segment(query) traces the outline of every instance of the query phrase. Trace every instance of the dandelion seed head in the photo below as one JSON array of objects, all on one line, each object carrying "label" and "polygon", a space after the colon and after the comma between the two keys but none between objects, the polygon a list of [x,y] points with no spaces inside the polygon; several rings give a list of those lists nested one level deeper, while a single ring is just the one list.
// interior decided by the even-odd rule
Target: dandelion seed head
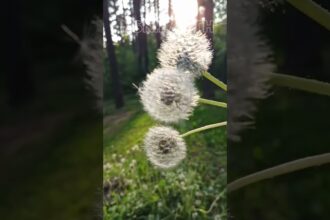
[{"label": "dandelion seed head", "polygon": [[212,53],[210,49],[210,44],[205,35],[200,32],[201,31],[196,31],[192,28],[185,29],[177,29],[173,31],[168,33],[166,40],[162,44],[160,49],[158,53],[158,58],[162,67],[175,67],[187,74],[191,73],[191,76],[195,77],[199,77],[203,71],[207,70],[212,61]]},{"label": "dandelion seed head", "polygon": [[152,164],[159,168],[166,169],[172,168],[178,165],[186,156],[186,145],[183,139],[180,135],[179,132],[170,127],[162,126],[158,126],[156,127],[150,128],[148,132],[145,137],[144,143],[144,147],[148,158]]},{"label": "dandelion seed head", "polygon": [[184,75],[180,71],[173,68],[161,68],[159,69],[155,69],[152,73],[148,75],[146,81],[144,81],[139,91],[140,98],[145,110],[155,119],[164,122],[176,122],[183,119],[187,119],[192,113],[195,106],[197,106],[199,95],[198,97],[198,92],[192,80]]},{"label": "dandelion seed head", "polygon": [[257,110],[256,101],[265,98],[269,95],[269,91],[270,87],[268,81],[270,77],[270,73],[275,69],[271,59],[271,51],[267,44],[258,34],[258,28],[256,22],[258,14],[257,0],[250,0],[245,2],[233,1],[232,8],[231,24],[228,30],[228,54],[227,58],[228,68],[228,93],[230,97],[228,100],[228,106],[231,110],[228,119],[228,136],[231,141],[240,141],[240,132],[250,126],[254,123],[254,114]]}]

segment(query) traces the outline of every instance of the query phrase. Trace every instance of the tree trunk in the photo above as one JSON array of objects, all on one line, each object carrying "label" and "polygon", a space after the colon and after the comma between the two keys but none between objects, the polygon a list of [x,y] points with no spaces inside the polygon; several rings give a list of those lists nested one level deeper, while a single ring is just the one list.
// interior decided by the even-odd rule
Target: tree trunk
[{"label": "tree trunk", "polygon": [[120,108],[124,106],[124,101],[121,83],[119,74],[118,69],[114,46],[111,33],[110,20],[109,22],[108,0],[103,0],[103,15],[104,27],[106,39],[106,45],[108,56],[109,65],[111,81],[112,81],[113,92],[115,103],[116,109]]},{"label": "tree trunk", "polygon": [[169,23],[167,24],[167,28],[168,30],[172,30],[175,26],[175,21],[173,13],[172,4],[172,0],[168,0],[168,9]]},{"label": "tree trunk", "polygon": [[156,26],[155,35],[156,41],[156,45],[157,49],[159,49],[162,42],[161,35],[161,28],[159,24],[160,23],[156,21],[155,26]]},{"label": "tree trunk", "polygon": [[205,0],[204,2],[205,12],[205,16],[204,14],[205,19],[204,32],[206,36],[210,43],[211,47],[212,50],[213,48],[213,23],[214,13],[213,15],[214,4],[213,0]]},{"label": "tree trunk", "polygon": [[160,13],[159,4],[159,0],[154,0],[154,8],[156,17],[155,26],[155,30],[156,28],[155,33],[156,43],[157,49],[160,48],[161,42],[161,29],[159,24],[160,20]]},{"label": "tree trunk", "polygon": [[139,73],[142,75],[146,75],[149,70],[148,68],[149,64],[148,56],[147,41],[147,37],[145,24],[142,22],[141,17],[141,10],[140,12],[141,6],[141,0],[133,0],[133,5],[134,17],[137,23],[138,30],[137,37],[138,61],[138,65]]},{"label": "tree trunk", "polygon": [[149,71],[149,58],[148,49],[147,32],[148,32],[146,22],[146,10],[147,12],[146,0],[143,0],[144,5],[143,22],[143,32],[142,34],[143,38],[142,43],[143,41],[143,48],[142,48],[144,60],[143,61],[144,72],[146,75]]},{"label": "tree trunk", "polygon": [[[213,50],[213,21],[214,13],[213,15],[214,4],[213,0],[197,0],[198,2],[198,6],[200,7],[204,7],[204,9],[202,12],[198,11],[197,22],[197,30],[199,30],[203,32],[206,36],[210,43],[210,49]],[[214,97],[215,93],[215,87],[211,82],[207,80],[203,80],[202,86],[203,94],[206,98],[210,98]],[[212,62],[209,71],[214,74],[212,70],[214,69],[214,62]],[[202,19],[203,17],[205,20],[204,22]]]}]

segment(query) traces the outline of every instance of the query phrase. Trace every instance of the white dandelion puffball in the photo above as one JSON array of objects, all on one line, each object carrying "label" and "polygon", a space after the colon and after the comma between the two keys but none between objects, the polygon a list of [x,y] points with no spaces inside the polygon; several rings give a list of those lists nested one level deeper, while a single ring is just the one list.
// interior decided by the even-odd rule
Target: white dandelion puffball
[{"label": "white dandelion puffball", "polygon": [[170,127],[163,126],[151,127],[145,137],[144,143],[144,147],[148,158],[152,164],[160,168],[167,169],[172,168],[178,165],[186,156],[186,145],[183,139],[180,135],[179,132]]},{"label": "white dandelion puffball", "polygon": [[173,68],[162,68],[158,69],[155,69],[152,73],[147,75],[147,78],[139,89],[140,98],[145,110],[151,116],[157,120],[169,123],[178,122],[179,120],[186,119],[191,115],[195,106],[197,106],[199,97],[198,92],[192,80],[178,70]]},{"label": "white dandelion puffball", "polygon": [[201,31],[196,31],[192,28],[185,29],[177,29],[172,32],[168,32],[165,42],[163,42],[160,48],[157,56],[159,60],[162,67],[176,67],[184,72],[188,72],[192,74],[192,76],[197,77],[201,76],[202,72],[207,70],[212,61],[212,52],[210,49],[210,44],[205,35],[200,32]]}]

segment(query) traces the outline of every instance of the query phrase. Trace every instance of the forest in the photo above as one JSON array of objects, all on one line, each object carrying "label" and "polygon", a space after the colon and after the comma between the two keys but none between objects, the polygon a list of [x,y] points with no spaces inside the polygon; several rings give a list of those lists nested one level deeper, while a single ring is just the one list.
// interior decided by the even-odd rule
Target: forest
[{"label": "forest", "polygon": [[[158,65],[156,51],[165,39],[163,34],[152,31],[141,34],[140,30],[170,30],[184,20],[184,6],[175,14],[175,1],[168,1],[166,5],[167,22],[162,23],[162,16],[152,16],[161,14],[159,4],[154,2],[155,14],[151,13],[149,1],[132,1],[127,8],[116,10],[116,3],[110,3],[110,34],[113,38],[108,46],[110,63],[116,63],[116,69],[111,64],[105,77],[105,98],[104,159],[105,195],[104,216],[109,219],[135,218],[147,219],[225,219],[230,216],[240,219],[328,219],[329,215],[326,208],[329,204],[329,197],[324,196],[327,191],[329,165],[311,168],[252,184],[242,188],[235,188],[234,184],[244,182],[244,176],[258,171],[287,162],[314,155],[329,157],[328,123],[329,101],[329,22],[329,2],[324,0],[314,1],[298,1],[294,0],[282,1],[250,1],[245,2],[228,2],[228,11],[226,1],[197,1],[195,18],[196,28],[202,31],[211,43],[214,57],[209,72],[223,82],[228,82],[228,115],[226,110],[201,105],[197,107],[188,122],[179,123],[175,128],[181,132],[209,123],[226,120],[228,116],[228,130],[221,128],[187,137],[189,157],[174,170],[163,172],[155,169],[150,164],[141,148],[143,144],[143,135],[156,123],[142,110],[137,89],[147,74]],[[227,100],[226,93],[219,91],[206,80],[202,80],[197,83],[203,97],[218,100]],[[134,24],[129,35],[121,35],[121,27],[127,27],[127,15],[132,16],[129,20]],[[212,21],[212,35],[204,29]],[[150,23],[149,16],[158,18]],[[228,177],[228,196],[226,189],[228,170]]]},{"label": "forest", "polygon": [[[143,139],[149,128],[160,124],[145,112],[140,102],[138,89],[147,75],[160,66],[157,52],[166,39],[167,34],[175,29],[188,26],[204,34],[210,45],[213,57],[209,72],[221,81],[226,82],[226,1],[201,0],[191,1],[130,0],[126,1],[110,0],[104,0],[104,13],[105,34],[107,55],[105,62],[104,89],[104,200],[103,214],[105,219],[225,219],[227,214],[225,189],[226,179],[226,128],[221,128],[208,131],[203,134],[192,135],[184,139],[188,147],[187,157],[178,167],[168,170],[159,169],[150,164],[143,150]],[[218,108],[214,106],[200,105],[194,111],[193,115],[186,121],[182,121],[173,126],[180,132],[184,132],[211,123],[225,121],[227,113],[225,108]],[[196,83],[202,97],[218,100],[226,100],[226,93],[215,86],[205,78],[199,78]]]},{"label": "forest", "polygon": [[[239,1],[209,0],[104,0],[98,4],[90,0],[26,1],[8,1],[4,3],[5,22],[3,40],[5,57],[1,60],[0,91],[0,140],[0,219],[12,220],[65,219],[209,219],[271,220],[286,219],[294,220],[330,220],[329,173],[330,51],[330,5],[328,0],[243,0]],[[195,60],[205,65],[192,65],[195,75],[178,75],[179,69],[191,63],[187,56],[177,56],[175,60],[185,61],[170,71],[162,71],[165,56],[171,42],[180,42],[177,46],[193,43],[194,48],[202,49],[203,56],[193,56]],[[170,38],[180,27],[187,31],[178,38]],[[180,150],[180,154],[170,154],[174,146]],[[166,83],[161,82],[156,74],[164,76]],[[152,146],[160,147],[154,156]],[[186,41],[187,37],[204,43]],[[188,98],[188,105],[182,101],[181,97]],[[179,89],[178,95],[169,85]],[[155,98],[165,88],[159,100]],[[175,82],[169,80],[169,75],[174,76]],[[165,111],[168,104],[173,112]],[[150,107],[157,107],[157,115]],[[159,141],[159,135],[168,139]],[[168,155],[172,155],[175,161],[170,161]],[[158,79],[153,85],[150,81]]]}]

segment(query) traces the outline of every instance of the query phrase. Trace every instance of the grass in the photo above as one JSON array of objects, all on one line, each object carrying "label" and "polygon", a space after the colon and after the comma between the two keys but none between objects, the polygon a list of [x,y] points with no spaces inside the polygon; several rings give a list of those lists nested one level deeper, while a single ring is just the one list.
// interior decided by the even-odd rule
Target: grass
[{"label": "grass", "polygon": [[[226,179],[226,131],[224,127],[211,130],[189,136],[185,138],[188,148],[187,158],[176,168],[168,171],[160,170],[152,166],[147,159],[142,147],[143,138],[148,129],[157,123],[148,116],[137,101],[130,99],[124,110],[116,111],[110,106],[105,106],[107,113],[104,125],[104,193],[105,198],[104,207],[104,219],[226,219],[226,195],[225,191]],[[175,126],[181,133],[205,125],[223,121],[226,117],[226,110],[211,106],[200,106],[195,111],[190,120]]]},{"label": "grass", "polygon": [[3,139],[0,148],[0,172],[2,176],[0,183],[0,219],[13,220],[23,219],[27,220],[50,219],[48,220],[73,219],[85,220],[98,219],[102,208],[101,204],[102,198],[102,123],[101,118],[91,108],[94,104],[94,98],[85,87],[84,83],[80,78],[81,71],[75,71],[74,74],[63,76],[54,75],[52,79],[42,79],[42,83],[37,83],[32,98],[16,107],[6,105],[5,100],[0,100],[0,105],[5,106],[0,109],[1,115],[4,115],[0,128]]},{"label": "grass", "polygon": [[[33,148],[35,152],[39,148],[38,153],[23,153],[11,168],[11,172],[14,176],[9,183],[1,183],[1,186],[7,188],[7,193],[1,193],[0,200],[3,204],[0,208],[1,215],[1,219],[65,219],[93,219],[98,213],[97,207],[99,202],[100,195],[96,191],[102,178],[98,169],[101,165],[102,152],[94,146],[100,146],[101,142],[99,133],[100,131],[100,125],[93,123],[79,123],[80,127],[74,131],[70,131],[62,127],[63,133],[68,131],[67,138],[59,139],[65,135],[59,134],[53,139],[38,144],[34,143]],[[30,150],[33,146],[24,146]],[[36,161],[33,164],[30,160]],[[80,194],[84,191],[84,195]]]}]

